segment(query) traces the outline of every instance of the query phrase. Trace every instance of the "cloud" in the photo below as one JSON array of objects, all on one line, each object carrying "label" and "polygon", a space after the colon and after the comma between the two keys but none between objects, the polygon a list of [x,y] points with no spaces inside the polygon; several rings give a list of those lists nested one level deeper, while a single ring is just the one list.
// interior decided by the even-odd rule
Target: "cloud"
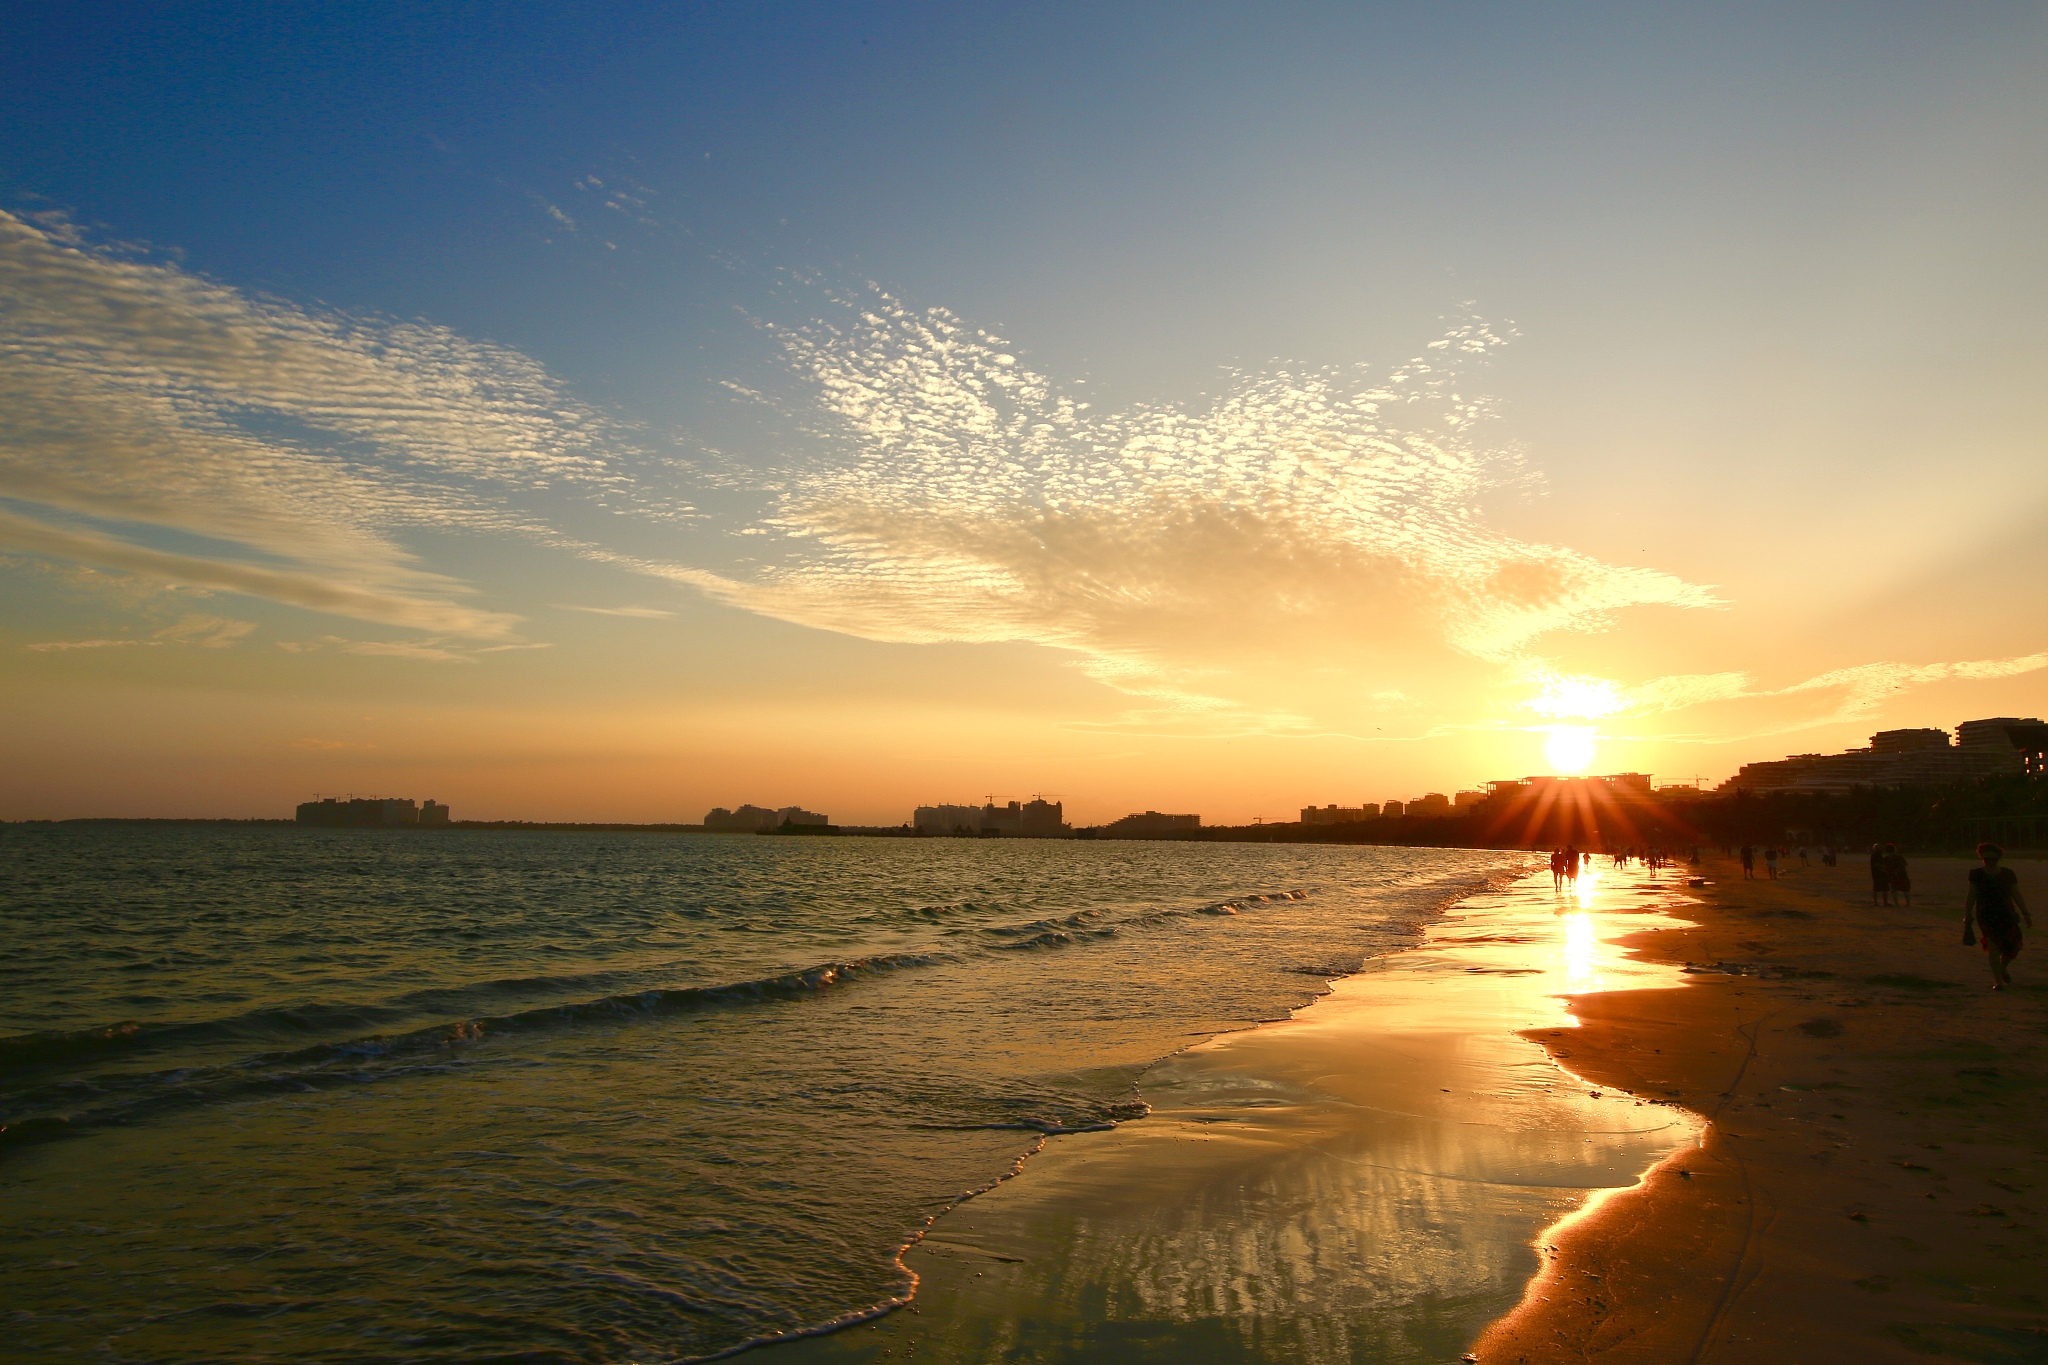
[{"label": "cloud", "polygon": [[[10,501],[0,541],[17,548],[381,622],[452,633],[502,637],[516,618],[461,604],[462,585],[422,569],[399,535],[416,529],[508,533],[560,540],[542,519],[515,510],[522,496],[569,492],[631,504],[656,501],[618,466],[620,435],[525,356],[429,325],[320,312],[253,297],[177,269],[82,246],[77,235],[0,212],[0,496]],[[217,544],[219,553],[176,553],[148,543],[166,533]]]},{"label": "cloud", "polygon": [[[485,637],[503,637],[520,618],[449,601],[360,587],[307,573],[154,550],[95,532],[69,530],[0,510],[0,541],[17,548],[145,575],[159,580],[227,590],[295,606],[387,624]],[[447,580],[451,591],[466,591],[463,586]],[[428,577],[414,570],[409,582]]]},{"label": "cloud", "polygon": [[278,649],[291,653],[336,652],[375,657],[389,657],[432,662],[475,663],[471,654],[449,646],[446,640],[378,641],[358,641],[330,635],[311,640],[278,642]]},{"label": "cloud", "polygon": [[1418,672],[1512,663],[1549,632],[1602,629],[1629,607],[1717,605],[1710,590],[1653,570],[1609,565],[1566,548],[1517,540],[1487,527],[1480,498],[1524,476],[1516,457],[1479,440],[1491,410],[1460,374],[1503,341],[1480,321],[1460,323],[1426,354],[1384,373],[1346,366],[1233,373],[1216,397],[1198,405],[1146,404],[1104,411],[1021,362],[1007,343],[938,309],[915,311],[876,289],[839,303],[831,321],[771,330],[809,394],[816,448],[782,470],[758,570],[690,577],[715,598],[802,624],[888,641],[1028,641],[1074,652],[1093,676],[1177,710],[1273,708],[1245,687],[1248,660],[1285,655],[1301,671],[1334,663],[1356,674],[1360,696],[1411,686]]},{"label": "cloud", "polygon": [[1903,691],[1943,681],[2000,679],[2048,669],[2048,651],[2018,656],[1926,664],[1875,662],[1837,669],[1781,687],[1756,687],[1752,675],[1742,672],[1666,676],[1635,685],[1584,675],[1561,675],[1539,667],[1524,674],[1525,683],[1538,689],[1536,696],[1522,703],[1522,708],[1547,717],[1595,720],[1611,717],[1639,718],[1708,704],[1738,702],[1753,705],[1808,697],[1824,707],[1817,711],[1810,706],[1789,717],[1780,713],[1775,720],[1743,733],[1688,737],[1714,739],[1752,738],[1869,717]]},{"label": "cloud", "polygon": [[558,609],[615,617],[642,619],[671,619],[676,613],[667,610],[638,606],[604,607],[558,604]]},{"label": "cloud", "polygon": [[551,648],[547,642],[526,642],[492,645],[482,645],[447,637],[392,641],[366,641],[328,635],[316,639],[278,642],[278,648],[289,653],[337,652],[370,657],[383,657],[445,663],[475,663],[479,655]]},{"label": "cloud", "polygon": [[1894,693],[1908,688],[1952,679],[1981,680],[2017,676],[2048,668],[2048,651],[1996,659],[1913,665],[1885,661],[1835,670],[1765,695],[1780,696],[1813,692],[1839,692],[1839,702],[1829,719],[1854,719],[1874,713]]},{"label": "cloud", "polygon": [[27,650],[44,652],[139,646],[190,646],[209,649],[230,648],[256,629],[256,623],[194,613],[153,633],[145,639],[131,638],[36,642],[25,646]]},{"label": "cloud", "polygon": [[23,647],[29,651],[50,652],[135,646],[145,642],[134,639],[114,639],[98,638],[70,641],[51,641],[30,643]]}]

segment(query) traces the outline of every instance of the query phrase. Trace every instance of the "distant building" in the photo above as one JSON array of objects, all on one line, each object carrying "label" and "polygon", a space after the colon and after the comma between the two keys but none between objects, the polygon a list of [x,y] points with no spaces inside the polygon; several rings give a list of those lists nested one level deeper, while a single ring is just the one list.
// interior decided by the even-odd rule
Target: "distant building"
[{"label": "distant building", "polygon": [[828,817],[793,805],[775,810],[747,804],[733,810],[715,808],[704,817],[703,823],[706,830],[716,832],[757,833],[772,832],[786,825],[797,827],[824,827],[829,825]]},{"label": "distant building", "polygon": [[1123,838],[1145,838],[1166,836],[1200,830],[1200,817],[1194,814],[1167,814],[1154,811],[1147,811],[1142,813],[1133,813],[1102,827],[1101,833],[1108,837]]},{"label": "distant building", "polygon": [[2048,775],[2048,725],[2035,718],[1994,718],[1961,723],[1957,731],[1957,749],[1974,764],[1980,765],[1987,774],[2023,772],[2036,777]]},{"label": "distant building", "polygon": [[991,801],[982,806],[950,805],[919,806],[913,813],[912,825],[919,834],[942,836],[975,836],[1043,838],[1064,836],[1072,831],[1063,818],[1063,803],[1047,801],[1040,796],[1026,802],[1010,801],[1000,806]]},{"label": "distant building", "polygon": [[[1947,750],[1951,747],[1949,734],[1945,730],[1929,728],[1882,731],[1872,735],[1869,751],[1878,754],[1905,754],[1925,752],[1931,750]],[[1970,723],[1981,726],[1986,722]]]},{"label": "distant building", "polygon": [[1364,803],[1355,807],[1343,807],[1333,804],[1319,808],[1314,806],[1302,808],[1300,814],[1300,822],[1305,825],[1334,825],[1366,822],[1379,818],[1381,807],[1374,803]]},{"label": "distant building", "polygon": [[1384,803],[1380,808],[1382,816],[1386,818],[1401,818],[1405,813],[1404,803],[1397,800],[1391,800]]},{"label": "distant building", "polygon": [[447,827],[452,821],[452,812],[448,806],[439,804],[430,797],[421,807],[418,818],[419,827]]},{"label": "distant building", "polygon": [[1410,817],[1431,818],[1443,818],[1451,814],[1450,799],[1441,793],[1429,793],[1406,804],[1406,815]]},{"label": "distant building", "polygon": [[979,834],[981,827],[981,807],[943,804],[917,807],[914,812],[912,824],[918,833],[939,836],[966,836]]},{"label": "distant building", "polygon": [[1936,729],[1890,730],[1874,734],[1868,747],[1835,754],[1800,754],[1777,760],[1747,764],[1717,790],[1724,795],[1736,792],[1759,794],[1782,792],[1844,794],[1859,787],[1886,788],[1941,785],[1989,776],[2048,773],[2048,728],[2037,718],[1993,718],[1963,722],[1957,729],[1957,742],[1951,745],[1947,732]]},{"label": "distant building", "polygon": [[707,813],[702,822],[706,830],[715,832],[760,833],[773,829],[780,821],[775,811],[749,804],[744,804],[736,810],[719,807]]},{"label": "distant building", "polygon": [[1062,802],[1049,802],[1040,797],[1036,797],[1022,806],[1021,832],[1024,837],[1060,837],[1070,832],[1070,827],[1064,822]]},{"label": "distant building", "polygon": [[[342,800],[331,797],[300,804],[296,809],[296,823],[309,826],[397,828],[416,827],[422,823],[421,813],[413,800],[396,798],[350,798]],[[447,808],[436,806],[430,801],[428,806],[438,813],[433,823],[445,824]]]},{"label": "distant building", "polygon": [[1458,791],[1453,799],[1453,809],[1460,814],[1464,814],[1486,800],[1489,794],[1486,790],[1469,789]]}]

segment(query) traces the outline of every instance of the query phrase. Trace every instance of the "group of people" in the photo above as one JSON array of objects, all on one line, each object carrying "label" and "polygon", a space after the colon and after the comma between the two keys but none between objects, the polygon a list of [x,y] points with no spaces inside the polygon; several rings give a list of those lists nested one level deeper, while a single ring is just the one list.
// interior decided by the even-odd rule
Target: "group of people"
[{"label": "group of people", "polygon": [[[1576,882],[1583,871],[1591,867],[1594,855],[1591,851],[1579,851],[1574,844],[1552,851],[1549,859],[1555,887],[1562,888],[1567,881]],[[1654,871],[1669,865],[1672,860],[1660,846],[1640,848],[1629,846],[1611,852],[1613,868],[1625,868],[1633,861],[1640,861],[1645,868]],[[1691,861],[1696,864],[1701,860],[1699,850],[1696,846],[1691,852]]]},{"label": "group of people", "polygon": [[1583,870],[1590,866],[1591,854],[1581,852],[1570,844],[1564,848],[1553,850],[1549,860],[1555,888],[1562,888],[1567,880],[1575,883]]},{"label": "group of people", "polygon": [[1830,844],[1811,849],[1806,844],[1790,849],[1774,845],[1756,846],[1744,843],[1739,852],[1745,878],[1753,879],[1756,875],[1756,865],[1760,854],[1767,879],[1775,879],[1779,876],[1781,862],[1796,856],[1801,867],[1811,867],[1812,858],[1817,856],[1824,867],[1837,866],[1837,850]]},{"label": "group of people", "polygon": [[[2031,915],[2012,869],[2002,866],[2003,849],[1986,842],[1976,847],[1984,866],[1969,871],[1962,926],[1965,945],[1982,944],[1994,979],[1993,988],[2001,991],[2012,985],[2008,967],[2023,947],[2023,927],[2032,928]],[[1912,883],[1907,859],[1895,843],[1872,843],[1869,855],[1873,905],[1911,907]],[[1778,877],[1781,849],[1771,846],[1757,847],[1746,843],[1739,849],[1745,878],[1753,878],[1760,851],[1769,877]],[[1835,849],[1825,845],[1821,851],[1824,865],[1835,866]],[[1803,865],[1807,850],[1799,850]]]}]

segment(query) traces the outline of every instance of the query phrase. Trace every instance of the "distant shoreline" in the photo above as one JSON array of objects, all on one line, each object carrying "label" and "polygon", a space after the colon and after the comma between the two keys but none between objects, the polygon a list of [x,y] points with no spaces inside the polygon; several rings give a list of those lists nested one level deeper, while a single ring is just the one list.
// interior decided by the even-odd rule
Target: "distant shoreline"
[{"label": "distant shoreline", "polygon": [[[770,830],[746,837],[830,837],[1022,842],[1266,843],[1511,850],[1552,847],[1557,839],[1505,837],[1468,817],[1402,817],[1362,823],[1328,825],[1279,822],[1149,834],[1112,834],[1093,826],[1057,836],[924,835],[910,826],[805,826],[790,830]],[[454,821],[436,827],[303,825],[291,818],[173,817],[74,817],[0,821],[0,829],[90,826],[193,826],[321,828],[338,830],[378,830],[423,835],[462,831],[732,835],[736,832],[707,829],[704,824],[546,821]],[[1873,838],[1897,842],[1919,856],[1968,851],[1980,837],[2000,837],[2013,856],[2036,850],[2038,823],[2013,821],[2004,828],[1984,828],[1976,821],[1956,821],[1951,829],[1929,829],[1907,819],[1899,827],[1860,831],[1840,840],[1845,858],[1854,858],[1859,844]],[[1793,842],[1761,833],[1702,830],[1689,839],[1672,842],[1667,850],[1683,862],[1693,844],[1707,850],[1743,842]]]}]

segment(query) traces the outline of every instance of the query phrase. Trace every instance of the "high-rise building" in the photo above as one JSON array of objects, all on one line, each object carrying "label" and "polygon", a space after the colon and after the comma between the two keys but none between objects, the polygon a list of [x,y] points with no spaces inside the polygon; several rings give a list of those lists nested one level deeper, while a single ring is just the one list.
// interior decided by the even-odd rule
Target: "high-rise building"
[{"label": "high-rise building", "polygon": [[1041,795],[1024,804],[1021,813],[1021,833],[1026,837],[1059,837],[1071,832],[1063,817],[1063,802],[1048,802]]},{"label": "high-rise building", "polygon": [[919,834],[944,836],[980,834],[982,809],[976,806],[941,804],[915,808],[912,824]]},{"label": "high-rise building", "polygon": [[1951,745],[1946,731],[1925,728],[1882,731],[1872,736],[1870,746],[1837,754],[1801,754],[1778,760],[1747,764],[1717,790],[1758,794],[1777,792],[1845,793],[1860,787],[1935,786],[1989,776],[2048,771],[2048,728],[2038,718],[2007,718],[1966,721],[1957,727],[1957,742]]},{"label": "high-rise building", "polygon": [[1381,807],[1375,803],[1363,803],[1355,807],[1345,807],[1332,804],[1320,808],[1312,806],[1302,808],[1300,812],[1300,822],[1305,825],[1334,825],[1366,822],[1379,818]]}]

